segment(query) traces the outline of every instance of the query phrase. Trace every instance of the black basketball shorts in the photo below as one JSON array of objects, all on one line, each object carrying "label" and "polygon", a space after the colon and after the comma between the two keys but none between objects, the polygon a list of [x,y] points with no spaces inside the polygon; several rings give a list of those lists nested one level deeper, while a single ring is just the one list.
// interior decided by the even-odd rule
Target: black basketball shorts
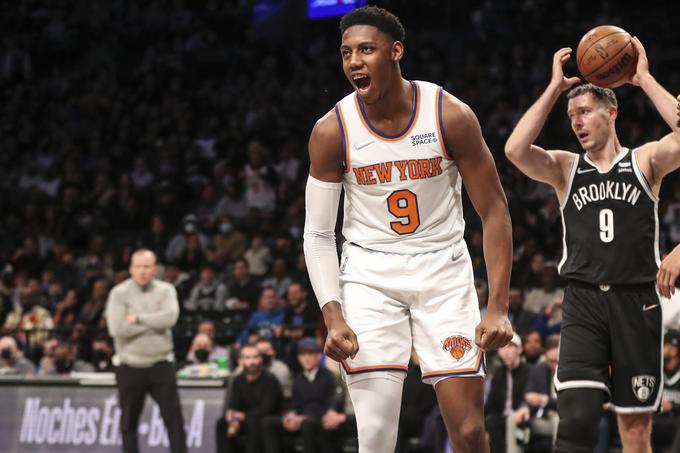
[{"label": "black basketball shorts", "polygon": [[662,317],[660,301],[652,283],[643,285],[596,286],[572,281],[567,286],[564,297],[559,360],[555,381],[557,391],[574,388],[598,388],[608,393],[610,400],[610,408],[618,413],[628,413],[656,411],[661,398],[662,376]]}]

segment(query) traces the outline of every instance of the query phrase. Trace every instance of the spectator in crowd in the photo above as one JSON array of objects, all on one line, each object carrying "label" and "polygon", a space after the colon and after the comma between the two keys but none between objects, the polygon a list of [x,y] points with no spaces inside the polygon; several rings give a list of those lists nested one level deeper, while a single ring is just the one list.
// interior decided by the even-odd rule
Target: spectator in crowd
[{"label": "spectator in crowd", "polygon": [[98,279],[93,283],[90,298],[81,309],[79,314],[78,321],[88,325],[96,325],[99,321],[104,311],[108,295],[109,287],[108,282],[104,279]]},{"label": "spectator in crowd", "polygon": [[233,274],[234,280],[229,289],[230,298],[227,302],[227,306],[231,311],[242,315],[247,314],[253,310],[260,295],[261,289],[251,277],[248,263],[244,258],[235,262],[233,268]]},{"label": "spectator in crowd", "polygon": [[256,346],[247,343],[239,350],[239,364],[243,371],[235,376],[227,394],[224,416],[219,418],[216,424],[216,444],[218,453],[257,453],[261,452],[262,439],[261,426],[263,419],[267,416],[276,414],[280,411],[282,402],[282,393],[280,385],[275,376],[264,370],[262,357]]},{"label": "spectator in crowd", "polygon": [[243,169],[243,177],[245,181],[246,190],[245,195],[245,202],[247,207],[272,212],[275,207],[275,193],[274,188],[277,184],[277,177],[275,172],[267,163],[268,151],[261,142],[255,140],[248,143],[248,161]]},{"label": "spectator in crowd", "polygon": [[63,327],[72,326],[75,322],[78,311],[78,299],[76,290],[70,289],[65,294],[62,300],[57,303],[53,318],[54,325],[57,327]]},{"label": "spectator in crowd", "polygon": [[247,249],[246,244],[246,236],[235,228],[233,218],[228,214],[224,214],[219,217],[217,227],[218,231],[213,238],[213,244],[217,253],[219,262],[223,265],[232,265],[235,261],[243,258]]},{"label": "spectator in crowd", "polygon": [[[229,358],[229,351],[224,347],[216,343],[216,332],[215,323],[211,320],[203,320],[198,324],[197,331],[197,335],[194,339],[198,337],[198,335],[205,335],[210,339],[211,345],[207,361],[214,362],[221,358]],[[187,361],[192,362],[194,361],[194,354],[193,341],[192,346],[188,352],[186,358]]]},{"label": "spectator in crowd", "polygon": [[18,348],[15,339],[9,336],[0,337],[0,375],[20,375],[29,376],[35,374],[35,367],[32,362],[26,359]]},{"label": "spectator in crowd", "polygon": [[292,278],[288,274],[288,268],[285,259],[280,257],[275,259],[274,259],[272,267],[271,276],[264,279],[262,282],[263,287],[269,286],[273,288],[279,297],[285,297],[287,289],[292,282]]},{"label": "spectator in crowd", "polygon": [[558,286],[559,282],[559,277],[555,263],[546,263],[541,276],[541,287],[528,291],[525,298],[524,309],[538,313],[542,313],[546,308],[550,308],[554,302],[556,298],[563,298],[564,289]]},{"label": "spectator in crowd", "polygon": [[307,337],[300,340],[297,344],[298,357],[302,370],[294,379],[293,388],[292,407],[281,416],[272,416],[264,418],[263,425],[264,453],[276,453],[281,451],[281,438],[284,434],[295,437],[300,436],[302,441],[302,452],[307,453],[332,453],[334,449],[334,434],[343,423],[347,420],[337,399],[336,384],[334,376],[327,370],[320,366],[321,356],[321,348],[315,339]]},{"label": "spectator in crowd", "polygon": [[114,372],[114,368],[112,362],[113,355],[114,353],[112,339],[104,333],[100,333],[92,340],[91,351],[91,362],[96,372]]},{"label": "spectator in crowd", "polygon": [[260,337],[272,340],[279,338],[282,332],[285,313],[281,306],[280,301],[273,288],[266,287],[262,289],[258,305],[258,310],[252,314],[240,336],[237,341],[238,344],[246,344],[249,333],[258,333]]},{"label": "spectator in crowd", "polygon": [[655,451],[664,449],[670,452],[680,451],[680,330],[668,330],[664,337],[663,357],[664,363],[664,386],[659,413],[655,414],[653,418],[652,440]]},{"label": "spectator in crowd", "polygon": [[199,280],[193,288],[188,298],[184,303],[185,312],[203,317],[223,313],[226,309],[225,303],[228,296],[227,288],[225,284],[216,279],[215,270],[210,266],[204,266],[201,270]]},{"label": "spectator in crowd", "polygon": [[520,407],[524,400],[524,392],[527,382],[531,366],[521,361],[522,347],[521,339],[515,333],[510,343],[498,350],[497,354],[500,359],[500,363],[496,364],[490,374],[490,387],[485,404],[486,428],[489,435],[491,453],[504,452],[513,452],[515,447],[515,423],[514,412]]},{"label": "spectator in crowd", "polygon": [[274,375],[280,383],[284,398],[289,399],[292,395],[292,391],[293,381],[290,369],[285,363],[276,358],[276,352],[270,340],[266,339],[259,339],[255,344],[263,358],[264,369]]},{"label": "spectator in crowd", "polygon": [[286,293],[287,303],[285,309],[285,315],[283,323],[283,330],[282,337],[293,341],[294,342],[303,337],[308,337],[313,336],[321,317],[321,312],[317,304],[308,300],[308,291],[298,282],[292,282],[288,287]]},{"label": "spectator in crowd", "polygon": [[540,332],[536,330],[531,330],[522,336],[523,352],[523,358],[528,364],[533,365],[544,360],[543,352],[544,353],[543,339]]},{"label": "spectator in crowd", "polygon": [[65,342],[61,342],[55,347],[52,361],[45,361],[37,374],[45,376],[68,376],[73,372],[94,372],[95,370],[92,365],[76,357],[76,352],[70,343]]},{"label": "spectator in crowd", "polygon": [[265,244],[263,238],[260,236],[253,236],[250,247],[245,253],[244,257],[249,265],[250,275],[258,279],[263,277],[267,273],[269,265],[271,261],[271,256],[269,248]]},{"label": "spectator in crowd", "polygon": [[26,345],[31,351],[40,345],[46,339],[50,331],[54,326],[52,318],[48,310],[41,306],[42,296],[38,279],[29,279],[26,286],[20,290],[19,297],[20,305],[13,310],[6,318],[3,331],[7,333],[15,333],[17,339]]},{"label": "spectator in crowd", "polygon": [[[197,247],[193,247],[192,254],[197,252],[196,248],[202,250],[208,246],[209,242],[209,238],[198,230],[198,219],[195,214],[187,214],[182,221],[181,231],[173,236],[170,240],[165,252],[165,256],[168,262],[180,262],[185,254],[189,239],[194,235],[198,241]],[[188,269],[184,267],[182,269]]]},{"label": "spectator in crowd", "polygon": [[164,267],[163,280],[173,285],[178,293],[178,300],[184,301],[189,295],[191,288],[192,290],[191,282],[191,278],[188,273],[181,270],[177,264],[173,263],[167,263]]},{"label": "spectator in crowd", "polygon": [[524,309],[524,293],[523,288],[518,285],[511,285],[509,291],[508,300],[509,306],[508,313],[508,317],[515,331],[521,336],[532,330],[537,322],[538,316],[535,312]]},{"label": "spectator in crowd", "polygon": [[526,386],[522,405],[515,413],[514,417],[516,426],[529,426],[530,440],[529,451],[536,453],[551,453],[556,434],[558,421],[556,392],[553,383],[558,360],[559,342],[559,336],[553,336],[546,339],[545,361],[538,363],[531,368]]}]

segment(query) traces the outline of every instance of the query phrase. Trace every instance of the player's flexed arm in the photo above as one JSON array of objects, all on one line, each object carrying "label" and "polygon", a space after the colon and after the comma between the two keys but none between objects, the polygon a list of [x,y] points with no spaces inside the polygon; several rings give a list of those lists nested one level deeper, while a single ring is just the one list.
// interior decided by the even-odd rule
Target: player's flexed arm
[{"label": "player's flexed arm", "polygon": [[506,199],[496,171],[496,166],[489,150],[483,139],[477,118],[469,107],[447,93],[443,105],[443,121],[449,149],[453,150],[455,160],[469,196],[482,221],[483,229],[484,252],[489,282],[489,300],[486,316],[476,328],[475,342],[482,349],[497,349],[508,343],[512,337],[512,328],[507,316],[509,283],[512,261],[512,251],[511,224]]},{"label": "player's flexed arm", "polygon": [[328,333],[324,350],[329,357],[338,362],[349,357],[354,358],[359,348],[356,335],[346,323],[342,313],[339,283],[339,267],[335,237],[335,228],[342,185],[343,159],[342,138],[335,114],[332,110],[318,121],[312,131],[309,142],[310,174],[306,188],[306,215],[304,235],[304,250],[306,263],[314,291],[321,307]]},{"label": "player's flexed arm", "polygon": [[549,152],[534,144],[543,127],[548,116],[561,94],[580,81],[577,77],[566,78],[561,67],[571,56],[571,48],[562,48],[555,52],[552,65],[552,76],[549,85],[537,101],[529,108],[516,125],[505,146],[505,152],[508,159],[526,175],[535,180],[547,183],[555,188],[561,201],[567,183],[569,170],[574,155],[564,151],[555,151]]}]

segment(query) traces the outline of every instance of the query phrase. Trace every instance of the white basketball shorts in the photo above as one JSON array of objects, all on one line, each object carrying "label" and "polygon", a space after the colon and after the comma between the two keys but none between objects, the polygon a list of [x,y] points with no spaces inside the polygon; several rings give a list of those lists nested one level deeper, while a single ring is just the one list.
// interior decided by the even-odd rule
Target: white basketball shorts
[{"label": "white basketball shorts", "polygon": [[484,354],[475,344],[475,327],[481,322],[470,257],[465,243],[462,242],[438,251],[412,255],[377,252],[345,243],[340,264],[340,283],[343,303],[342,308],[345,319],[358,337],[359,351],[354,359],[349,358],[342,363],[343,375],[348,383],[383,372],[406,371],[413,345],[419,358],[423,381],[433,383],[447,377],[464,376],[484,376]]}]

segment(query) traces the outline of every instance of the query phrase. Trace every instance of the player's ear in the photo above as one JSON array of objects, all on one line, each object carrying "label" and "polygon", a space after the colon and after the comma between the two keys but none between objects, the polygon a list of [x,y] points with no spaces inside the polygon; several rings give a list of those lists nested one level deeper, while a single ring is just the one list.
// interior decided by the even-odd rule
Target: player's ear
[{"label": "player's ear", "polygon": [[404,46],[402,42],[400,41],[394,41],[392,45],[392,59],[394,62],[398,62],[402,59],[404,52]]},{"label": "player's ear", "polygon": [[617,118],[618,114],[618,110],[616,106],[613,105],[609,107],[609,118],[613,120]]}]

